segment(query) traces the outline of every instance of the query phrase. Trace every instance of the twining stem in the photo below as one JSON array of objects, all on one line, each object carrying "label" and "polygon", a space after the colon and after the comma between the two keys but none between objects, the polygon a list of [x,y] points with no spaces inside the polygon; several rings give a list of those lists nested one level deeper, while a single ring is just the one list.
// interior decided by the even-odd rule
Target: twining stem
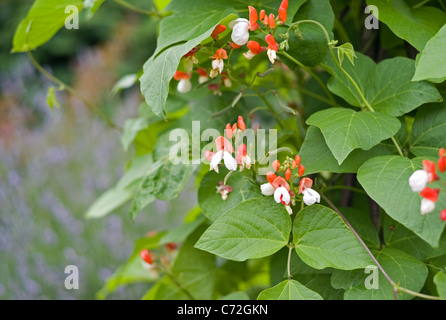
[{"label": "twining stem", "polygon": [[291,273],[291,269],[290,264],[291,266],[291,260],[292,250],[294,249],[294,245],[289,245],[289,249],[287,263],[287,273],[288,279],[289,281],[292,277]]},{"label": "twining stem", "polygon": [[160,263],[158,265],[163,271],[171,280],[177,288],[181,291],[191,300],[195,300],[195,299],[191,293],[178,282],[173,274],[169,269],[168,267]]},{"label": "twining stem", "polygon": [[121,127],[116,124],[105,114],[101,110],[97,108],[93,105],[81,95],[73,88],[68,85],[61,80],[56,77],[48,72],[36,61],[34,57],[30,51],[27,51],[28,55],[31,61],[35,68],[47,78],[51,81],[58,85],[65,90],[83,102],[87,107],[100,116],[112,127],[117,130],[122,131]]},{"label": "twining stem", "polygon": [[[333,41],[331,40],[329,35],[325,27],[320,23],[314,20],[301,20],[294,23],[289,27],[288,32],[290,31],[293,26],[296,26],[302,23],[312,23],[320,27],[324,34],[326,38],[330,53],[334,62],[341,71],[347,78],[352,84],[358,93],[365,106],[370,112],[376,112],[365,97],[361,89],[355,81],[349,74],[342,66],[336,57],[333,49],[334,45]],[[405,157],[398,143],[394,137],[391,137],[391,140],[395,146],[400,156]]]},{"label": "twining stem", "polygon": [[422,294],[400,286],[392,280],[386,272],[365,243],[353,227],[345,217],[329,199],[321,192],[321,196],[328,204],[343,220],[364,248],[380,270],[387,280],[391,285],[393,289],[394,295],[394,300],[397,300],[397,296],[398,292],[405,292],[411,295],[416,296],[427,299],[434,300],[440,300],[440,297]]},{"label": "twining stem", "polygon": [[286,52],[282,50],[278,53],[284,56],[303,69],[315,79],[321,87],[328,97],[332,105],[337,106],[337,104],[333,96],[326,86],[324,82],[309,68],[293,57]]}]

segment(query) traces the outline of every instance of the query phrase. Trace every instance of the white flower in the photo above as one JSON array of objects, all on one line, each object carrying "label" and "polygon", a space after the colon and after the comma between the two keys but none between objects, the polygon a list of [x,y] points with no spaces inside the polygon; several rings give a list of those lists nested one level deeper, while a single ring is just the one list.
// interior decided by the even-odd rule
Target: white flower
[{"label": "white flower", "polygon": [[424,198],[421,201],[421,205],[420,210],[422,215],[432,212],[435,208],[435,202],[432,201],[428,199]]},{"label": "white flower", "polygon": [[183,93],[189,92],[190,91],[192,87],[191,83],[189,79],[183,79],[179,80],[177,87],[178,92]]},{"label": "white flower", "polygon": [[276,51],[271,49],[268,49],[267,51],[267,55],[271,63],[274,64],[274,63],[276,59]]},{"label": "white flower", "polygon": [[199,76],[198,81],[199,84],[203,83],[207,81],[208,81],[208,76]]},{"label": "white flower", "polygon": [[266,196],[270,196],[274,194],[275,190],[275,189],[269,182],[264,184],[260,185],[262,194]]},{"label": "white flower", "polygon": [[285,205],[285,207],[289,215],[291,215],[293,212],[290,206],[289,205]]},{"label": "white flower", "polygon": [[277,203],[282,203],[286,205],[288,205],[289,204],[291,199],[290,195],[288,191],[285,187],[280,187],[276,189],[274,193],[274,198]]},{"label": "white flower", "polygon": [[231,36],[232,41],[236,44],[241,46],[246,44],[248,42],[249,38],[249,21],[246,19],[240,18],[234,20],[229,23],[229,27],[233,29]]},{"label": "white flower", "polygon": [[225,151],[223,151],[223,155],[224,163],[227,169],[231,171],[235,171],[237,168],[237,163],[236,161],[229,152]]},{"label": "white flower", "polygon": [[221,73],[224,67],[224,63],[223,59],[214,59],[216,60],[212,60],[212,68],[213,70],[217,70]]},{"label": "white flower", "polygon": [[410,176],[409,181],[409,185],[412,189],[413,192],[420,192],[425,188],[427,183],[429,179],[429,177],[428,173],[424,170],[417,170]]},{"label": "white flower", "polygon": [[310,188],[306,188],[302,191],[303,195],[303,200],[305,204],[309,206],[312,205],[317,202],[318,203],[320,203],[320,197],[319,193],[314,190]]},{"label": "white flower", "polygon": [[248,59],[249,60],[250,60],[254,57],[257,56],[250,50],[247,52],[242,54]]}]

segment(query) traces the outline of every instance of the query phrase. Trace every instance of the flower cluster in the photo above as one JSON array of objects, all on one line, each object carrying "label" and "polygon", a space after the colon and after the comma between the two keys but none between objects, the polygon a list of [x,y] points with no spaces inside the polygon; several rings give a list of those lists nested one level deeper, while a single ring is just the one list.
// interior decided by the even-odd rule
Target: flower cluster
[{"label": "flower cluster", "polygon": [[237,122],[232,125],[229,123],[226,125],[225,132],[226,137],[220,136],[215,139],[216,147],[216,152],[215,153],[209,150],[205,151],[204,155],[210,162],[210,171],[214,170],[218,173],[221,162],[223,159],[224,164],[229,171],[236,171],[238,166],[240,166],[240,172],[245,168],[250,169],[251,165],[251,159],[247,153],[247,147],[243,143],[238,146],[235,158],[233,156],[234,150],[232,142],[233,139],[237,141],[237,136],[246,130],[246,126],[243,117],[239,115]]},{"label": "flower cluster", "polygon": [[[232,29],[231,37],[232,41],[229,44],[232,49],[238,49],[246,44],[249,50],[243,54],[248,60],[265,51],[271,63],[275,62],[279,46],[274,37],[276,26],[285,23],[287,19],[288,0],[283,0],[278,11],[277,17],[272,13],[268,14],[262,9],[258,15],[256,8],[248,5],[249,13],[249,20],[241,17],[230,22],[228,27]],[[211,57],[211,69],[209,71],[199,66],[196,71],[199,75],[198,82],[200,84],[208,81],[208,77],[215,79],[219,74],[223,76],[221,83],[213,83],[208,85],[208,88],[216,94],[221,94],[220,89],[221,85],[231,87],[231,82],[227,73],[223,72],[224,68],[224,60],[228,60],[228,53],[224,48],[220,48],[215,51]],[[173,78],[178,81],[177,90],[181,93],[185,93],[191,90],[192,86],[190,79],[191,79],[194,65],[200,63],[195,56],[196,52],[201,49],[199,44],[183,56],[183,63],[184,71],[177,70]],[[249,41],[250,33],[259,30],[266,34],[265,39],[266,47],[253,40]],[[220,34],[227,30],[226,26],[219,24],[214,29],[210,36],[217,42]],[[262,23],[266,30],[262,30]]]},{"label": "flower cluster", "polygon": [[[439,172],[444,172],[446,169],[446,150],[442,147],[439,152],[439,158],[436,166],[434,161],[427,160],[423,160],[423,170],[417,170],[410,176],[409,181],[409,185],[413,192],[419,192],[422,197],[420,210],[422,214],[426,214],[432,212],[435,208],[440,192],[440,188],[432,188],[427,186],[428,183],[432,183],[440,179],[436,170],[438,165]],[[446,209],[441,211],[440,217],[444,221],[446,221]]]},{"label": "flower cluster", "polygon": [[[295,205],[296,195],[302,194],[302,201],[307,205],[312,205],[320,202],[320,197],[319,193],[312,189],[311,189],[313,182],[309,177],[301,178],[297,190],[293,183],[294,178],[304,176],[305,168],[300,164],[301,160],[300,156],[296,155],[294,159],[286,158],[285,162],[281,165],[279,160],[275,160],[272,165],[274,172],[272,171],[268,172],[266,176],[268,181],[267,183],[261,185],[261,191],[264,195],[269,196],[274,195],[274,200],[278,203],[282,203],[290,215],[292,213],[291,205]],[[279,176],[275,172],[285,172],[285,177]],[[297,173],[293,177],[291,169],[297,169]]]},{"label": "flower cluster", "polygon": [[[262,52],[267,51],[267,55],[272,64],[276,59],[276,54],[279,47],[275,39],[273,34],[277,25],[286,23],[287,17],[288,0],[282,0],[277,16],[276,18],[273,13],[266,14],[265,10],[261,10],[259,14],[255,8],[251,6],[248,6],[249,12],[249,20],[244,18],[239,18],[234,20],[229,23],[229,27],[232,29],[231,38],[233,42],[232,47],[236,49],[246,44],[249,50],[244,55],[247,59],[251,59],[255,56]],[[249,31],[253,32],[262,28],[261,24],[263,24],[266,30],[261,32],[266,33],[265,40],[268,45],[267,47],[261,46],[258,42],[253,40],[249,41],[250,36]]]}]

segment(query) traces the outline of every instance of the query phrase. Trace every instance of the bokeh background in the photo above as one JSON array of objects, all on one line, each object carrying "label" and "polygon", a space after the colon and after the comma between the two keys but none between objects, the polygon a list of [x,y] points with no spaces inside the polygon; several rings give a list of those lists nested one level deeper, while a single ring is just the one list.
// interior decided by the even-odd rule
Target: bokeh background
[{"label": "bokeh background", "polygon": [[[152,230],[169,228],[179,224],[186,211],[196,204],[196,193],[185,191],[175,202],[156,201],[142,212],[134,222],[129,218],[127,205],[100,220],[84,219],[84,213],[101,193],[113,186],[124,172],[126,163],[133,151],[124,152],[118,131],[110,127],[76,98],[61,92],[56,93],[61,108],[50,109],[46,101],[47,88],[53,85],[32,66],[27,54],[10,54],[14,30],[32,5],[33,0],[1,0],[0,5],[0,299],[94,299],[106,280],[132,253],[135,240]],[[122,126],[125,120],[137,116],[139,105],[143,102],[137,85],[116,95],[110,93],[115,82],[126,74],[139,72],[156,47],[156,19],[127,10],[113,1],[106,1],[91,20],[81,17],[78,30],[60,30],[53,39],[32,53],[44,68],[72,86],[93,104]],[[142,283],[120,288],[107,298],[113,299],[138,299],[147,291],[149,284]],[[67,290],[64,286],[66,265],[78,265],[80,276],[80,290]],[[152,1],[132,0],[132,4],[150,11]]]}]

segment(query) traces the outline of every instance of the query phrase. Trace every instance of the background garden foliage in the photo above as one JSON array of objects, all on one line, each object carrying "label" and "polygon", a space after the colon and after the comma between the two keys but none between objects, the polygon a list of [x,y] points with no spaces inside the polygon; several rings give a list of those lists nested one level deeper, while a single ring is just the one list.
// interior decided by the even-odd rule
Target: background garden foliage
[{"label": "background garden foliage", "polygon": [[[121,142],[130,158],[121,177],[86,210],[87,219],[102,218],[124,207],[129,221],[147,213],[150,218],[136,223],[148,231],[152,229],[149,209],[159,200],[176,202],[180,194],[195,189],[198,205],[189,211],[178,207],[176,214],[183,222],[172,228],[157,226],[158,230],[141,236],[128,258],[107,281],[96,297],[105,298],[119,287],[144,282],[148,291],[142,296],[146,299],[393,299],[411,299],[422,296],[446,298],[446,235],[439,211],[446,208],[446,192],[441,192],[434,211],[425,215],[420,214],[421,197],[409,188],[408,179],[414,171],[421,168],[423,159],[437,160],[440,147],[446,147],[445,57],[446,31],[446,7],[442,0],[381,0],[289,0],[286,24],[276,26],[275,37],[280,46],[277,62],[273,66],[263,52],[249,61],[243,55],[247,47],[231,50],[231,29],[227,28],[215,41],[210,35],[218,24],[226,25],[238,17],[248,18],[248,5],[275,15],[282,1],[154,0],[154,7],[141,12],[144,18],[158,21],[156,48],[144,64],[136,67],[116,84],[114,92],[140,88],[142,100],[136,116],[126,119],[122,127]],[[227,170],[209,171],[208,165],[172,164],[169,160],[169,132],[177,127],[192,131],[191,122],[198,119],[202,131],[208,128],[224,129],[227,123],[232,123],[242,114],[248,125],[278,129],[278,147],[287,147],[301,156],[303,165],[325,200],[307,207],[296,205],[291,216],[283,207],[261,193],[259,185],[265,181],[248,170],[232,173],[227,182],[233,189],[226,201],[214,189],[226,176]],[[37,51],[63,27],[66,5],[78,6],[81,15],[93,20],[114,1],[36,0],[15,31],[12,52]],[[210,70],[212,53],[224,46],[230,54],[224,65],[232,82],[232,87],[220,86],[221,95],[214,95],[206,84],[220,83],[221,77],[198,86],[198,75],[193,72],[191,92],[179,93],[172,78],[177,70],[183,70],[183,56],[198,45],[198,66]],[[378,289],[366,289],[364,268],[376,264],[345,221],[330,202],[334,204],[357,232],[393,283],[380,272]],[[379,8],[379,29],[364,28],[366,4]],[[138,253],[146,248],[155,254],[158,267],[146,270]],[[48,104],[57,106],[56,92],[60,89],[57,85],[48,89]],[[251,31],[251,39],[265,45],[264,34]],[[138,44],[156,40],[140,37]],[[441,180],[446,181],[446,173],[440,173]],[[303,20],[318,22],[295,24]],[[177,249],[165,245],[177,243]],[[287,155],[279,153],[279,161]]]}]

